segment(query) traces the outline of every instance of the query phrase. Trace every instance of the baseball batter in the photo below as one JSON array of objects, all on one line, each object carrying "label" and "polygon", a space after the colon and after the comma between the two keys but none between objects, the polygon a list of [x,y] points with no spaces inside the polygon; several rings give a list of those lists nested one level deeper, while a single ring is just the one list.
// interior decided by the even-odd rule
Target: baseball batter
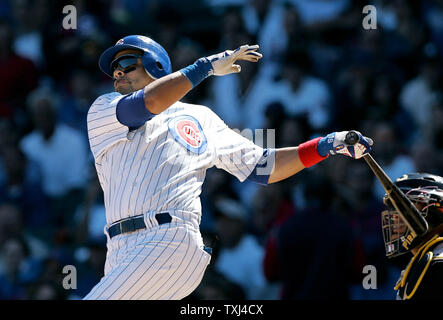
[{"label": "baseball batter", "polygon": [[104,276],[84,299],[181,299],[187,296],[198,286],[211,259],[211,249],[204,246],[199,229],[201,214],[200,194],[206,170],[214,166],[227,171],[242,181],[247,179],[262,184],[273,183],[284,179],[337,153],[359,158],[371,150],[371,139],[362,136],[358,144],[351,146],[344,143],[345,131],[314,139],[295,147],[279,149],[264,149],[233,131],[208,107],[180,102],[181,98],[206,78],[213,75],[220,76],[242,71],[237,60],[256,62],[262,57],[256,45],[247,45],[197,60],[194,64],[173,73],[167,52],[156,42],[146,36],[132,35],[122,39],[102,54],[99,61],[100,69],[114,79],[115,92],[98,97],[88,112],[88,134],[97,172],[104,194],[107,224],[104,231],[107,237],[107,254]]}]

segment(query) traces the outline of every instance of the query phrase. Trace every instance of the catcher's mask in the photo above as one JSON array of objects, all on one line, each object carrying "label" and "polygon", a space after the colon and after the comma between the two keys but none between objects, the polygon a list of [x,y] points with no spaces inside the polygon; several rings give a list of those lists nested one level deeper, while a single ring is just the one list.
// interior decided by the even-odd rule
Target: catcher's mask
[{"label": "catcher's mask", "polygon": [[382,230],[386,252],[386,256],[391,257],[398,256],[407,252],[423,242],[434,229],[443,223],[443,177],[425,173],[404,174],[401,178],[397,179],[395,183],[405,194],[416,207],[420,213],[427,222],[429,227],[427,232],[420,236],[413,236],[410,229],[402,217],[395,209],[387,195],[384,196],[383,201],[388,209],[381,213],[382,223]]}]

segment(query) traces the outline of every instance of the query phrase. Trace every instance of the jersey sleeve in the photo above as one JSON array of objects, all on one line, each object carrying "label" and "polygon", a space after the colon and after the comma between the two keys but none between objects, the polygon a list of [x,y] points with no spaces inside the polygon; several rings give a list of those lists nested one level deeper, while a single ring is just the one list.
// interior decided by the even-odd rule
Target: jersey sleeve
[{"label": "jersey sleeve", "polygon": [[148,111],[145,106],[144,95],[144,88],[124,96],[118,101],[116,109],[117,118],[119,122],[127,126],[131,129],[135,129],[140,127],[156,115]]},{"label": "jersey sleeve", "polygon": [[88,136],[91,150],[95,159],[101,156],[106,149],[119,141],[127,139],[127,135],[129,131],[129,128],[118,121],[116,114],[116,107],[118,102],[123,96],[118,93],[110,93],[99,97],[91,106],[88,112],[87,119]]},{"label": "jersey sleeve", "polygon": [[257,164],[262,157],[264,152],[263,148],[255,144],[237,132],[228,127],[216,114],[211,111],[211,144],[213,145],[214,159],[214,164],[217,168],[225,170],[236,177],[241,182],[247,179],[249,175],[253,172]]}]

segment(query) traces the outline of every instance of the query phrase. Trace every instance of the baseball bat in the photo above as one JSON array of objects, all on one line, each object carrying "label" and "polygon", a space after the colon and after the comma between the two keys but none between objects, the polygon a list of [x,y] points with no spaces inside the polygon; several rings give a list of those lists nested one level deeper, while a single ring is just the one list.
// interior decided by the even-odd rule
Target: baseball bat
[{"label": "baseball bat", "polygon": [[[409,245],[415,237],[423,235],[428,229],[428,224],[414,205],[405,195],[393,182],[371,155],[368,152],[363,158],[375,175],[383,187],[397,212],[403,219],[411,231],[412,237],[407,241]],[[345,138],[345,143],[353,145],[359,142],[360,138],[358,133],[354,131],[349,131]]]}]

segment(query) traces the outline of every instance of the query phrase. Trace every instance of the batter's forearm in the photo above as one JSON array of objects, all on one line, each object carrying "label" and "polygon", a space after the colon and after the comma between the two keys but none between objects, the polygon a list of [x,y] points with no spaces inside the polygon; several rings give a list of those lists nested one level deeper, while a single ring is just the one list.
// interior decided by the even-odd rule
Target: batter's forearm
[{"label": "batter's forearm", "polygon": [[164,111],[170,106],[184,97],[193,87],[191,83],[185,75],[178,71],[161,78],[151,83],[145,87],[144,92],[145,106],[148,111],[154,114],[158,114]]},{"label": "batter's forearm", "polygon": [[271,173],[269,178],[268,183],[274,183],[286,179],[304,169],[305,167],[300,160],[298,152],[298,147],[289,147],[287,148],[282,148],[276,149],[275,158],[274,168]]}]

